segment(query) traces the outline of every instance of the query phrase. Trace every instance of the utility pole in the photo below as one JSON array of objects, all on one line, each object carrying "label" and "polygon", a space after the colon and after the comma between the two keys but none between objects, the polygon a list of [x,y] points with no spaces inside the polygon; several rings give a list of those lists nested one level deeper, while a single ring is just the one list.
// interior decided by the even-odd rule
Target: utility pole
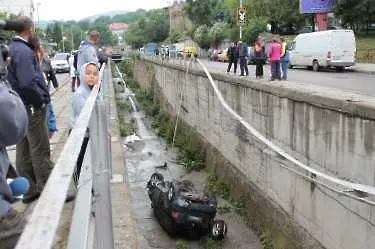
[{"label": "utility pole", "polygon": [[74,40],[72,26],[70,28],[71,34],[71,38],[72,48],[72,52],[74,49]]},{"label": "utility pole", "polygon": [[63,24],[61,24],[61,29],[62,41],[63,51],[61,52],[65,52],[64,36],[63,28]]},{"label": "utility pole", "polygon": [[[242,42],[242,25],[240,25],[240,39]],[[240,8],[244,7],[243,6],[243,0],[240,0]]]}]

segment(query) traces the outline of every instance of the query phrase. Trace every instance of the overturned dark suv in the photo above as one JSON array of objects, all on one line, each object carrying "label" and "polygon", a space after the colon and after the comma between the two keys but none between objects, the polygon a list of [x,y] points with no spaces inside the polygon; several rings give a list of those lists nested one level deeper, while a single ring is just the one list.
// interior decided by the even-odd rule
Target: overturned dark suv
[{"label": "overturned dark suv", "polygon": [[161,225],[170,235],[175,236],[179,234],[187,236],[188,238],[197,239],[208,234],[215,240],[220,240],[225,238],[227,231],[227,224],[222,220],[215,220],[217,209],[217,202],[216,197],[212,195],[199,193],[194,187],[193,183],[187,180],[179,181],[165,181],[163,176],[159,173],[154,173],[150,178],[147,184],[147,191],[151,201],[151,205],[158,220]]}]

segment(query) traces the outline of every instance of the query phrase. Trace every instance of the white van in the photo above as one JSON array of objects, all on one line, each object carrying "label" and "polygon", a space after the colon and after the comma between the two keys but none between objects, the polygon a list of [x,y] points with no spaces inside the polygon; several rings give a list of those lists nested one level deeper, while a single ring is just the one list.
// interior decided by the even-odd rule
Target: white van
[{"label": "white van", "polygon": [[294,66],[303,66],[312,67],[313,71],[318,71],[322,67],[334,67],[342,71],[345,67],[349,67],[355,65],[356,43],[354,34],[352,30],[330,30],[328,31],[324,31],[301,34],[296,37],[290,48],[290,59],[289,63],[291,68]]}]

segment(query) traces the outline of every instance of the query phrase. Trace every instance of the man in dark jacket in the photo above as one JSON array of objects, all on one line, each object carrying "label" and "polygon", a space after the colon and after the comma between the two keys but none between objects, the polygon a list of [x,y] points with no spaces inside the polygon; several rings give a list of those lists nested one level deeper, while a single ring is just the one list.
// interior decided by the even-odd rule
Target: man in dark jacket
[{"label": "man in dark jacket", "polygon": [[229,64],[227,69],[227,73],[229,73],[231,69],[232,64],[234,64],[234,74],[236,74],[237,68],[238,59],[239,53],[238,46],[237,42],[233,42],[229,48],[228,49]]},{"label": "man in dark jacket", "polygon": [[50,146],[46,121],[47,108],[46,107],[50,102],[50,97],[41,68],[33,52],[33,46],[28,42],[34,35],[34,25],[31,19],[27,17],[21,17],[20,19],[25,25],[25,30],[16,34],[9,47],[11,60],[8,70],[8,80],[12,87],[20,96],[26,108],[29,122],[28,130],[25,138],[17,144],[16,151],[16,167],[19,171],[20,175],[26,177],[30,183],[30,189],[24,196],[23,203],[29,203],[37,199],[40,195],[49,177],[53,164],[50,158]]},{"label": "man in dark jacket", "polygon": [[245,76],[244,74],[245,72],[247,77],[249,75],[247,63],[248,51],[248,47],[245,42],[244,44],[241,40],[239,43],[239,50],[240,68],[241,72],[240,76]]}]

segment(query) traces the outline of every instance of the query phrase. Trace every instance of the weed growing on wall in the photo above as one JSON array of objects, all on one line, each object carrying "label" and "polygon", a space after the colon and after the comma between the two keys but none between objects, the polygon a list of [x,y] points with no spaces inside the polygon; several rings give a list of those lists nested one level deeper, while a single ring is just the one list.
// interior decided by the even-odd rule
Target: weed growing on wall
[{"label": "weed growing on wall", "polygon": [[[141,89],[133,77],[133,65],[130,61],[125,61],[120,64],[121,71],[125,74],[128,87],[132,89],[141,108],[147,116],[152,119],[152,128],[154,128],[159,136],[164,138],[170,146],[172,143],[176,120],[166,113],[161,111],[160,105],[156,104],[151,91],[147,89]],[[186,168],[188,172],[195,171],[199,171],[205,168],[205,162],[206,154],[198,146],[194,146],[192,139],[192,133],[191,129],[179,122],[175,140],[175,147],[178,148],[177,156],[177,160]]]},{"label": "weed growing on wall", "polygon": [[186,242],[181,240],[178,240],[176,243],[176,249],[189,249],[189,248]]},{"label": "weed growing on wall", "polygon": [[209,237],[205,236],[206,237],[201,238],[200,243],[200,248],[205,249],[222,249],[222,241],[218,241],[214,240]]}]

